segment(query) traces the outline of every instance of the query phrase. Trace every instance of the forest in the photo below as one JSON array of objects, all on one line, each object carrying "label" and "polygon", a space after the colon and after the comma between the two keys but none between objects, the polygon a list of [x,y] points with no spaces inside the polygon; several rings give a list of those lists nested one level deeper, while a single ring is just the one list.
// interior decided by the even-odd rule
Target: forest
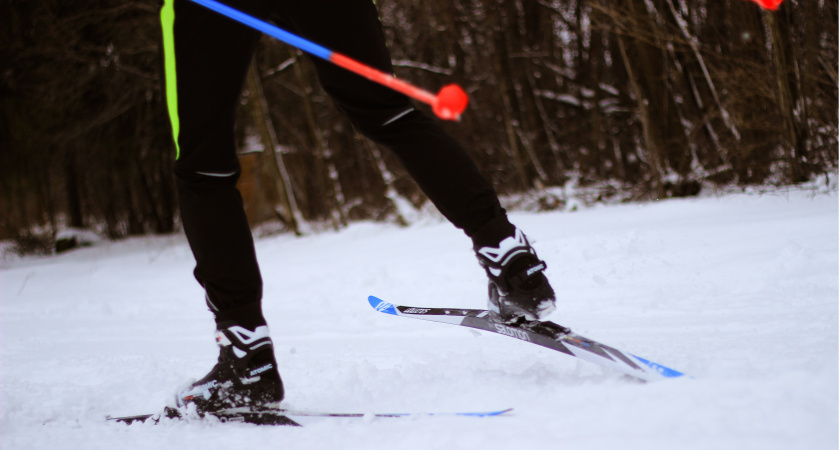
[{"label": "forest", "polygon": [[[376,0],[397,76],[432,91],[455,82],[470,95],[470,105],[459,122],[442,124],[464,146],[501,195],[531,194],[543,209],[560,208],[565,200],[553,189],[569,184],[599,188],[604,197],[645,200],[697,194],[701,189],[796,184],[838,169],[838,4],[836,0],[785,0],[777,11],[767,11],[745,0]],[[59,229],[90,229],[110,239],[176,232],[180,227],[172,170],[175,154],[162,85],[162,43],[158,0],[1,0],[0,5],[0,240],[15,240],[21,248],[51,247]],[[237,132],[242,171],[239,186],[252,227],[272,222],[278,229],[298,233],[314,225],[338,228],[358,219],[405,223],[402,204],[421,209],[427,200],[391,154],[360,136],[333,105],[318,83],[307,55],[264,35],[255,54],[238,113]]]}]

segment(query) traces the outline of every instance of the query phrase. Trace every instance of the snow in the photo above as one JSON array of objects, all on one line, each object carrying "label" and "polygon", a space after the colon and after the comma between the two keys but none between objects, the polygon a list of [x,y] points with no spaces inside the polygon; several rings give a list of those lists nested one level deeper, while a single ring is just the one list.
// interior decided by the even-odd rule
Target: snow
[{"label": "snow", "polygon": [[265,309],[291,408],[345,412],[446,412],[516,408],[510,416],[493,418],[435,417],[320,421],[304,428],[260,427],[245,424],[183,423],[124,425],[104,422],[103,416],[154,412],[171,399],[178,387],[205,373],[216,360],[212,320],[192,275],[193,258],[182,236],[136,239],[99,245],[52,257],[7,260],[0,271],[0,393],[0,446],[4,449],[173,449],[177,448],[434,449],[572,448],[577,449],[836,449],[838,445],[838,198],[836,188],[822,194],[792,190],[586,208],[573,213],[512,213],[512,218],[534,241],[560,299],[552,319],[584,335],[690,374],[695,378],[640,384],[606,369],[514,339],[441,324],[397,318],[372,311],[366,299],[369,294],[410,306],[484,307],[485,279],[463,234],[446,223],[427,221],[404,228],[384,224],[358,223],[344,230],[297,238],[283,235],[258,239],[257,247],[265,282]]}]

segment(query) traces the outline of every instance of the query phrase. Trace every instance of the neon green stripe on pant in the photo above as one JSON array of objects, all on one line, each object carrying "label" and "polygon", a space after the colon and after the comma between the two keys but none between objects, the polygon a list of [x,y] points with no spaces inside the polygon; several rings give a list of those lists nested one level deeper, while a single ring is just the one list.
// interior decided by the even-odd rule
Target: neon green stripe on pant
[{"label": "neon green stripe on pant", "polygon": [[176,148],[176,159],[180,156],[179,140],[180,123],[178,112],[178,104],[176,74],[175,49],[174,34],[174,20],[175,22],[174,0],[165,0],[165,1],[160,13],[163,37],[164,60],[165,66],[166,98],[172,129],[172,133]]}]

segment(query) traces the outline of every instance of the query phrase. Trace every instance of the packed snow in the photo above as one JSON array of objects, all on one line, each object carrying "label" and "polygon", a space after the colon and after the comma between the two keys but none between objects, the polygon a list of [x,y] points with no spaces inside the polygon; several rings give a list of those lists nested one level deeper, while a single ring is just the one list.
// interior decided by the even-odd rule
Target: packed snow
[{"label": "packed snow", "polygon": [[550,318],[584,335],[690,374],[691,378],[643,384],[587,362],[503,336],[376,313],[367,302],[368,294],[409,306],[485,307],[486,280],[464,235],[446,222],[427,217],[406,228],[361,222],[338,232],[323,232],[299,238],[281,234],[256,240],[265,283],[264,311],[271,329],[290,408],[361,413],[476,411],[515,408],[508,416],[485,418],[439,416],[402,419],[327,419],[299,428],[204,422],[126,425],[104,421],[105,416],[155,412],[171,401],[177,388],[203,375],[215,362],[214,324],[192,275],[193,259],[183,236],[130,239],[41,258],[6,258],[0,271],[0,405],[0,446],[4,449],[505,449],[517,448],[622,449],[836,449],[838,445],[838,197],[836,187],[828,189],[792,189],[585,208],[575,212],[511,213],[512,220],[531,237],[558,295],[558,309]]}]

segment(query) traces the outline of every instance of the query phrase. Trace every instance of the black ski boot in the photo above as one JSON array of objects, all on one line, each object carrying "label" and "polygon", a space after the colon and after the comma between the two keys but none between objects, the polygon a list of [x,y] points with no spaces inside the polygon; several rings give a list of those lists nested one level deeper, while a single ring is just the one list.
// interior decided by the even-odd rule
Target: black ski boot
[{"label": "black ski boot", "polygon": [[547,267],[546,263],[540,260],[522,232],[516,228],[515,234],[502,240],[497,247],[484,246],[475,249],[479,261],[486,271],[489,281],[489,293],[488,308],[494,321],[513,323],[522,318],[529,320],[539,320],[555,310],[555,294],[543,272]]},{"label": "black ski boot", "polygon": [[278,371],[268,327],[263,325],[252,331],[240,326],[230,326],[216,332],[216,341],[220,348],[218,362],[206,376],[192,384],[177,395],[176,401],[179,411],[189,412],[194,404],[196,414],[203,416],[206,413],[210,413],[232,408],[248,407],[254,409],[277,406],[284,396],[284,388]]}]

